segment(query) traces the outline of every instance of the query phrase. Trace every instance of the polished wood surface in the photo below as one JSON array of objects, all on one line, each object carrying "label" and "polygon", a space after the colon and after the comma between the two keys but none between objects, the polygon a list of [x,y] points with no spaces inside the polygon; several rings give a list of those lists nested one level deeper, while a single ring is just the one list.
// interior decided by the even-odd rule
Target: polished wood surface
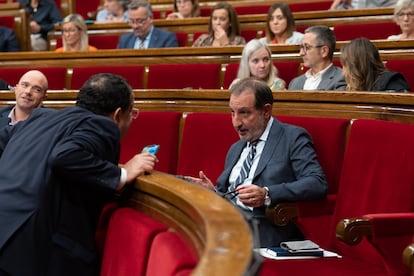
[{"label": "polished wood surface", "polygon": [[[274,92],[275,102],[273,108],[273,115],[291,115],[317,117],[356,118],[365,118],[414,123],[414,93],[355,92],[323,91],[287,91],[285,92]],[[157,90],[134,90],[135,106],[144,111],[212,112],[223,113],[229,112],[228,102],[229,98],[228,90]],[[48,98],[43,104],[48,107],[61,108],[75,104],[77,91],[48,91]],[[0,107],[15,103],[15,95],[11,92],[0,92]]]}]

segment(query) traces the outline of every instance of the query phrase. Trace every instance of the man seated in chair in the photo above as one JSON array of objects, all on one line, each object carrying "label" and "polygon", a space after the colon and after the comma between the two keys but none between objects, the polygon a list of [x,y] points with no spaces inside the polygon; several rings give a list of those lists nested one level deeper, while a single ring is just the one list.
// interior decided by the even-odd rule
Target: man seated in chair
[{"label": "man seated in chair", "polygon": [[117,49],[126,48],[143,49],[148,48],[179,47],[175,33],[164,30],[154,27],[153,22],[152,5],[145,0],[133,0],[128,6],[129,19],[128,21],[130,26],[132,27],[133,33],[125,34],[121,36]]},{"label": "man seated in chair", "polygon": [[277,226],[273,224],[266,218],[265,213],[267,207],[271,207],[281,202],[317,199],[325,197],[327,190],[327,181],[317,158],[310,135],[302,128],[280,122],[272,116],[273,96],[272,92],[265,82],[246,77],[230,88],[230,107],[233,125],[241,140],[233,144],[227,154],[224,171],[218,178],[216,189],[209,178],[202,171],[198,172],[200,178],[188,177],[188,179],[200,185],[216,191],[229,199],[244,212],[251,215],[258,220],[258,228],[261,247],[277,246],[284,241],[305,239],[300,230],[291,222],[285,226]]}]

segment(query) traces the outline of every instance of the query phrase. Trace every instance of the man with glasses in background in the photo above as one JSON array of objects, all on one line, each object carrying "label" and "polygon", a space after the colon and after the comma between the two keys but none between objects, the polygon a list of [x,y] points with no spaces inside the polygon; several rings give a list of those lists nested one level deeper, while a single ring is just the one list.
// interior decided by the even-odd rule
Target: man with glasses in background
[{"label": "man with glasses in background", "polygon": [[341,68],[333,65],[333,55],[336,44],[336,39],[334,33],[329,27],[320,25],[322,26],[313,26],[306,29],[300,47],[300,54],[303,59],[303,66],[309,69],[305,73],[293,79],[290,83],[288,89],[291,90],[346,90],[346,82]]},{"label": "man with glasses in background", "polygon": [[128,21],[130,26],[132,27],[133,33],[126,34],[121,36],[117,49],[128,48],[141,49],[148,48],[178,47],[178,42],[175,34],[171,32],[154,27],[153,22],[153,14],[151,4],[144,0],[133,0],[128,6],[129,19]]},{"label": "man with glasses in background", "polygon": [[14,89],[16,101],[15,105],[10,106],[0,109],[0,128],[9,125],[13,125],[20,121],[26,120],[33,110],[41,106],[43,101],[47,99],[48,80],[45,75],[41,72],[37,70],[30,70],[22,76]]}]

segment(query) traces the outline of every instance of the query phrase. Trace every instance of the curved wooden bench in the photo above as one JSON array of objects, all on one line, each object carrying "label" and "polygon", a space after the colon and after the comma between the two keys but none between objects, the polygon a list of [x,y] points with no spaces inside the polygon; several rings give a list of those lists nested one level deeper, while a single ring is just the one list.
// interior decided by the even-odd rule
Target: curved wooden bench
[{"label": "curved wooden bench", "polygon": [[128,206],[146,214],[175,229],[185,240],[191,244],[199,255],[200,260],[192,275],[244,275],[248,270],[253,254],[253,240],[248,226],[240,212],[224,199],[218,196],[213,192],[170,175],[157,172],[138,177],[131,191],[125,195]]}]

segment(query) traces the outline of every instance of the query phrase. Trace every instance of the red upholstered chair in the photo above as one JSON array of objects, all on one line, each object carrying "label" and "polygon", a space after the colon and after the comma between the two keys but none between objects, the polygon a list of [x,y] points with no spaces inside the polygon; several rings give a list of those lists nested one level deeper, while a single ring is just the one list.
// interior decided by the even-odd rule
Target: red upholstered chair
[{"label": "red upholstered chair", "polygon": [[234,63],[226,65],[223,80],[223,87],[224,89],[228,89],[233,80],[237,78],[237,74],[239,65],[239,63]]},{"label": "red upholstered chair", "polygon": [[173,275],[190,275],[191,269],[192,271],[197,264],[198,256],[191,247],[175,232],[166,231],[168,232],[162,232],[156,235],[153,241],[149,255],[147,271],[145,275],[148,276]]},{"label": "red upholstered chair", "polygon": [[160,146],[157,155],[159,161],[155,166],[156,170],[168,173],[175,174],[177,165],[178,153],[178,145],[180,122],[182,115],[180,112],[140,112],[138,118],[133,121],[126,136],[121,141],[121,146],[120,163],[125,163],[135,155],[135,154],[140,153],[143,147],[152,144],[159,144]]},{"label": "red upholstered chair", "polygon": [[157,65],[150,65],[148,73],[147,88],[150,89],[182,89],[189,88],[196,89],[200,88],[207,89],[220,89],[220,78],[221,64],[159,64]]},{"label": "red upholstered chair", "polygon": [[328,10],[330,7],[332,3],[331,1],[316,1],[314,2],[292,3],[289,3],[289,6],[292,12],[315,11],[322,10]]},{"label": "red upholstered chair", "polygon": [[[276,261],[267,260],[262,268],[261,275],[267,275],[268,271],[278,272],[272,275],[302,275],[304,271],[317,271],[319,275],[408,275],[408,269],[402,265],[401,254],[405,246],[411,242],[414,232],[414,171],[411,165],[414,161],[414,125],[393,122],[359,119],[352,124],[345,153],[336,205],[332,219],[331,226],[325,225],[320,225],[320,231],[326,233],[326,239],[331,240],[328,249],[338,252],[344,258],[320,259],[293,261]],[[337,235],[341,240],[335,238],[335,230]]]},{"label": "red upholstered chair", "polygon": [[241,30],[241,36],[245,38],[246,42],[247,42],[258,37],[258,33],[257,30]]},{"label": "red upholstered chair", "polygon": [[329,244],[325,242],[326,235],[324,231],[320,231],[320,226],[329,224],[333,213],[339,186],[341,170],[344,157],[345,148],[347,133],[350,123],[350,119],[330,118],[318,118],[294,116],[277,116],[277,119],[283,122],[299,126],[305,128],[311,136],[314,143],[315,150],[328,182],[328,195],[326,199],[322,200],[299,203],[299,210],[300,214],[297,223],[300,228],[307,238],[318,242],[321,247]]},{"label": "red upholstered chair", "polygon": [[411,90],[409,91],[414,91],[414,72],[413,68],[414,64],[414,60],[411,60],[406,59],[402,60],[389,60],[386,62],[386,66],[389,70],[399,72],[403,75],[409,84]]},{"label": "red upholstered chair", "polygon": [[177,32],[176,35],[177,40],[180,47],[185,47],[190,46],[192,45],[188,45],[188,33],[181,32]]},{"label": "red upholstered chair", "polygon": [[95,14],[98,8],[101,4],[101,0],[91,0],[85,1],[79,0],[75,0],[74,2],[75,12],[83,16],[84,19],[88,19],[89,18],[88,13],[93,13]]},{"label": "red upholstered chair", "polygon": [[400,33],[400,28],[395,22],[391,22],[375,23],[367,23],[355,24],[339,25],[334,27],[334,32],[337,41],[343,41],[350,40],[361,37],[365,37],[372,40],[379,39],[386,39],[388,36]]},{"label": "red upholstered chair", "polygon": [[137,89],[143,89],[143,84],[144,66],[88,66],[86,67],[74,67],[71,79],[70,89],[80,89],[85,82],[93,75],[100,73],[111,73],[119,75],[123,77],[128,81],[132,88]]},{"label": "red upholstered chair", "polygon": [[11,29],[14,30],[15,24],[14,25],[15,17],[13,16],[0,16],[0,26],[6,27]]},{"label": "red upholstered chair", "polygon": [[159,233],[167,230],[167,227],[156,220],[138,211],[131,208],[120,208],[114,211],[110,219],[108,230],[106,238],[101,270],[101,276],[111,276],[115,275],[119,276],[144,275],[147,268],[149,253],[154,237]]},{"label": "red upholstered chair", "polygon": [[235,6],[234,8],[237,14],[240,15],[259,14],[267,14],[268,11],[270,6],[269,4],[265,5],[259,5],[241,6]]},{"label": "red upholstered chair", "polygon": [[279,74],[280,79],[281,78],[285,81],[287,86],[288,86],[291,80],[299,75],[300,69],[300,62],[289,61],[287,62],[274,62],[274,64],[278,70]]},{"label": "red upholstered chair", "polygon": [[48,90],[62,90],[66,88],[66,79],[67,69],[64,67],[50,67],[34,68],[30,68],[24,67],[26,68],[0,68],[0,78],[4,80],[12,86],[15,86],[18,82],[23,74],[30,70],[38,70],[42,72],[47,77],[48,81]]},{"label": "red upholstered chair", "polygon": [[[177,173],[181,175],[198,176],[199,171],[203,170],[212,181],[214,183],[223,170],[226,155],[231,145],[239,139],[238,135],[232,126],[231,117],[230,113],[221,114],[217,113],[192,113],[187,115],[185,120],[179,157]],[[219,138],[211,139],[206,143],[206,136],[208,133],[215,135],[219,135]]]}]

